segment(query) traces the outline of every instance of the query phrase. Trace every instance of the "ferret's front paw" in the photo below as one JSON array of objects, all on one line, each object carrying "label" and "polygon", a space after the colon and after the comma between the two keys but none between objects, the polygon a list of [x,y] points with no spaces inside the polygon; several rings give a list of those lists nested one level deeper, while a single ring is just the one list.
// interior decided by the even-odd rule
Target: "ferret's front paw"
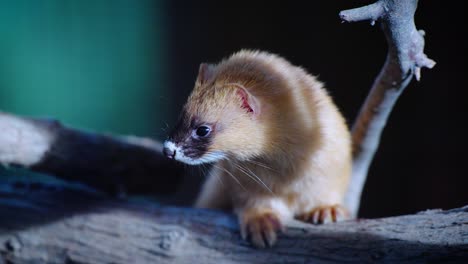
[{"label": "ferret's front paw", "polygon": [[271,212],[267,212],[269,213],[265,213],[248,216],[249,217],[244,216],[240,223],[241,235],[244,240],[249,239],[255,247],[260,248],[270,247],[273,246],[277,239],[277,233],[283,231],[283,227],[279,218],[277,215]]},{"label": "ferret's front paw", "polygon": [[340,221],[349,218],[349,214],[347,210],[343,207],[339,205],[335,205],[331,206],[323,206],[317,207],[306,213],[299,215],[297,219],[302,221],[314,224],[323,224],[327,223]]}]

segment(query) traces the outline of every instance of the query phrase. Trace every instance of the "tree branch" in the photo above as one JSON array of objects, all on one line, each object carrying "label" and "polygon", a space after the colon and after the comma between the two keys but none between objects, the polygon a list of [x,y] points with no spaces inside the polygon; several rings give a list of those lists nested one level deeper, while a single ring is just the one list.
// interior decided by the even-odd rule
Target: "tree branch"
[{"label": "tree branch", "polygon": [[339,15],[342,21],[349,22],[355,22],[369,20],[370,20],[372,24],[374,22],[381,18],[384,13],[384,7],[382,1],[381,1],[376,2],[376,3],[362,7],[349,10],[342,11]]},{"label": "tree branch", "polygon": [[36,192],[20,193],[0,190],[0,263],[207,263],[298,263],[349,262],[358,263],[378,261],[395,263],[408,262],[441,262],[446,261],[461,262],[468,260],[468,207],[446,211],[434,210],[412,215],[371,220],[357,220],[325,225],[312,225],[295,222],[289,223],[286,232],[282,234],[276,246],[270,249],[259,250],[252,247],[240,238],[237,221],[233,215],[220,212],[200,209],[166,207],[142,201],[110,200],[75,191]]},{"label": "tree branch", "polygon": [[389,47],[386,61],[380,73],[376,79],[352,129],[352,136],[354,156],[353,169],[350,187],[346,197],[346,203],[352,214],[356,216],[359,209],[360,198],[371,162],[378,147],[381,135],[391,111],[398,98],[414,76],[418,81],[420,77],[420,71],[421,67],[431,68],[435,65],[434,61],[428,58],[424,53],[424,31],[417,31],[414,22],[414,16],[418,0],[380,0],[373,4],[365,7],[342,11],[339,15],[344,22],[351,22],[365,20],[380,21]]},{"label": "tree branch", "polygon": [[154,194],[174,192],[183,172],[181,165],[164,158],[161,153],[161,144],[150,139],[133,137],[120,137],[95,134],[66,127],[54,120],[23,118],[0,112],[0,164],[24,167],[31,170],[51,174],[66,180],[78,181],[107,192],[122,194],[122,192],[139,193],[150,193]]}]

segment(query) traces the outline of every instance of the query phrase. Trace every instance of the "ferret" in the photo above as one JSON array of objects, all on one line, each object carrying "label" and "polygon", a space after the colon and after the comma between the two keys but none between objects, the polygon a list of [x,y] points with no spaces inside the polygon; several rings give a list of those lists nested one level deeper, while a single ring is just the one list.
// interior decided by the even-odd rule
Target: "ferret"
[{"label": "ferret", "polygon": [[276,55],[265,52],[241,50],[215,65],[201,63],[195,86],[184,107],[177,124],[165,142],[163,152],[169,158],[192,165],[214,163],[195,203],[196,207],[221,209],[232,208],[238,217],[242,239],[249,239],[254,246],[262,248],[271,246],[277,241],[277,234],[283,230],[284,223],[294,218],[302,221],[316,224],[337,221],[347,217],[348,213],[343,205],[351,171],[352,161],[350,133],[345,121],[321,82],[301,68]]}]

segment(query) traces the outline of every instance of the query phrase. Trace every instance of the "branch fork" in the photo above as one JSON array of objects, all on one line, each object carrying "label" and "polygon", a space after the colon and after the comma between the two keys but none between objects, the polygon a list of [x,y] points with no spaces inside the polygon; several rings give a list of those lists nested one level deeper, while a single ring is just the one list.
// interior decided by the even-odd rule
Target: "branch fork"
[{"label": "branch fork", "polygon": [[389,47],[386,61],[380,73],[376,79],[352,129],[352,136],[354,148],[354,154],[353,171],[349,190],[346,197],[346,203],[352,214],[357,217],[362,190],[374,155],[379,145],[381,134],[393,107],[400,95],[414,76],[418,82],[421,78],[421,68],[431,68],[435,67],[435,62],[424,54],[424,42],[425,31],[415,29],[414,16],[419,0],[380,0],[372,4],[340,12],[339,16],[343,22],[371,21],[372,26],[376,20],[380,22]]}]

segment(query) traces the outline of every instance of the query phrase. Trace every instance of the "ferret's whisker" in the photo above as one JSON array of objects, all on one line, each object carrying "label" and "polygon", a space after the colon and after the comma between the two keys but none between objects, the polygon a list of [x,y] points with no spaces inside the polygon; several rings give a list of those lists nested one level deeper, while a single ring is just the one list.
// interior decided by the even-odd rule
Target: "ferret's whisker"
[{"label": "ferret's whisker", "polygon": [[[221,180],[221,177],[217,174],[215,172],[216,177],[221,185],[222,186],[224,187],[224,183],[222,178]],[[207,166],[206,163],[202,163],[202,165],[204,169],[204,174],[207,175],[208,175],[208,171],[209,171],[207,167],[205,166]]]},{"label": "ferret's whisker", "polygon": [[254,181],[255,183],[260,184],[261,184],[261,183],[257,181],[257,179],[252,176],[245,171],[244,168],[239,166],[238,164],[234,163],[235,167],[244,174],[246,175]]},{"label": "ferret's whisker", "polygon": [[[203,168],[203,172],[206,179],[207,178],[209,173],[209,168],[208,170],[207,165],[206,163],[202,163],[201,166]],[[216,177],[222,186],[224,187],[224,183],[219,175],[215,173]]]},{"label": "ferret's whisker", "polygon": [[206,152],[203,156],[203,157],[199,159],[202,163],[208,163],[217,161],[224,158],[224,155],[217,152]]},{"label": "ferret's whisker", "polygon": [[245,170],[246,169],[236,164],[236,168],[253,180],[254,182],[258,184],[262,187],[264,187],[271,192],[270,188],[263,183],[260,179],[257,178],[259,177],[254,174],[255,175],[252,175]]},{"label": "ferret's whisker", "polygon": [[206,164],[202,163],[200,167],[202,173],[205,179],[206,179],[208,174],[207,171]]},{"label": "ferret's whisker", "polygon": [[213,164],[213,166],[217,168],[222,170],[232,177],[246,192],[247,190],[240,182],[232,173],[225,169],[221,167],[216,165],[217,164]]},{"label": "ferret's whisker", "polygon": [[273,169],[265,164],[257,161],[251,160],[246,160],[249,162],[255,165],[258,165],[259,166],[273,171]]},{"label": "ferret's whisker", "polygon": [[219,175],[216,175],[216,177],[223,187],[224,188],[225,187],[224,183]]},{"label": "ferret's whisker", "polygon": [[262,181],[260,177],[259,177],[253,172],[249,169],[248,168],[244,168],[246,169],[263,185],[271,194],[274,194],[274,192]]},{"label": "ferret's whisker", "polygon": [[[243,167],[239,164],[235,163],[235,166],[242,172],[253,180],[258,184],[261,186],[265,187],[270,193],[274,194],[274,193],[259,177],[249,169],[245,167]],[[251,173],[248,173],[249,172]]]}]

